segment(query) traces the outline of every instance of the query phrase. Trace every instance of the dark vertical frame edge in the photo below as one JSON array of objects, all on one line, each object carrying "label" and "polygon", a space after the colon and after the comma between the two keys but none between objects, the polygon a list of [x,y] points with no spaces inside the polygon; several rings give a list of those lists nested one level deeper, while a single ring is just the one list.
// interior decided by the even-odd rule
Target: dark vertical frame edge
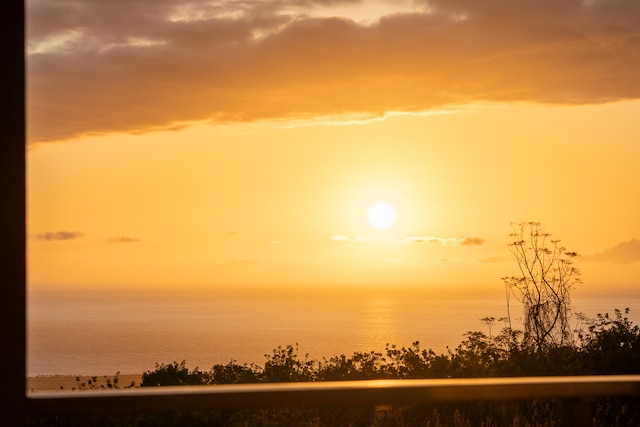
[{"label": "dark vertical frame edge", "polygon": [[2,385],[1,389],[3,408],[0,421],[3,425],[24,425],[26,414],[26,212],[26,161],[25,144],[26,140],[25,10],[25,1],[10,0],[4,4],[4,9],[0,17],[1,47],[0,78],[0,184],[1,188],[0,219],[0,299],[2,306],[0,317],[2,324]]}]

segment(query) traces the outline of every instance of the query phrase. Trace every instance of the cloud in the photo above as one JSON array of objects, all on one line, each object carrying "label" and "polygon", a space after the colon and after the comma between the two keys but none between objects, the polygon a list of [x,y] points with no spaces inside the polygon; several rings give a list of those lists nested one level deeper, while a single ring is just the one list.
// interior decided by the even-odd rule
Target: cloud
[{"label": "cloud", "polygon": [[[61,140],[83,134],[119,131],[138,132],[179,127],[191,123],[302,119],[350,114],[382,116],[386,113],[437,110],[474,101],[521,101],[581,104],[640,98],[640,4],[637,0],[541,2],[537,0],[430,0],[414,11],[389,14],[370,26],[344,18],[327,16],[332,6],[348,5],[354,1],[283,0],[270,2],[177,2],[170,0],[134,0],[123,2],[88,0],[81,2],[27,2],[28,53],[27,76],[28,133],[30,142]],[[322,7],[322,17],[313,16],[314,8]]]},{"label": "cloud", "polygon": [[436,237],[428,237],[424,236],[426,237],[409,237],[405,239],[406,242],[411,243],[431,243],[435,242],[442,243],[446,241],[447,239],[440,238]]},{"label": "cloud", "polygon": [[483,244],[484,244],[485,240],[481,238],[475,237],[468,237],[470,238],[465,238],[461,240],[459,244],[462,246],[479,246]]},{"label": "cloud", "polygon": [[478,246],[483,244],[485,240],[477,237],[461,238],[447,238],[427,236],[423,236],[419,237],[409,237],[405,239],[406,242],[413,243],[439,243],[443,246]]},{"label": "cloud", "polygon": [[634,238],[628,241],[620,243],[613,247],[589,256],[585,256],[581,257],[586,261],[603,262],[626,263],[624,264],[640,261],[640,239]]},{"label": "cloud", "polygon": [[369,243],[382,244],[427,244],[436,243],[445,246],[473,246],[482,245],[486,240],[477,237],[465,238],[448,238],[428,236],[413,236],[402,239],[394,238],[372,238],[360,236],[354,238],[344,235],[333,235],[330,240],[334,241],[343,242]]},{"label": "cloud", "polygon": [[330,240],[335,241],[350,241],[350,239],[348,236],[344,235],[333,235]]},{"label": "cloud", "polygon": [[141,240],[140,239],[132,237],[122,237],[118,236],[120,237],[113,237],[108,239],[109,244],[110,243],[133,243],[138,242]]},{"label": "cloud", "polygon": [[36,240],[45,241],[60,241],[73,240],[81,238],[84,234],[84,233],[73,231],[58,231],[52,232],[48,231],[48,232],[39,233],[34,236]]}]

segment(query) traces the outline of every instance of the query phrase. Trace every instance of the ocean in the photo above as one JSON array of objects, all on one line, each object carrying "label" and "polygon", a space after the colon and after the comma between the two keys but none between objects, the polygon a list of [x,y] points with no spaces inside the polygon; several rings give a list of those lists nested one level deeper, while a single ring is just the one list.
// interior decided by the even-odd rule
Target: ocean
[{"label": "ocean", "polygon": [[[118,371],[124,374],[139,374],[154,369],[156,364],[185,360],[188,367],[209,370],[214,364],[231,362],[263,364],[266,356],[279,346],[298,345],[298,354],[320,360],[341,354],[350,355],[354,352],[383,351],[387,343],[402,347],[419,340],[422,348],[430,348],[439,353],[455,348],[464,338],[465,331],[478,331],[495,334],[502,328],[498,320],[490,330],[480,319],[491,315],[497,319],[506,315],[505,298],[434,297],[428,294],[412,294],[377,291],[335,296],[308,296],[279,294],[221,293],[192,294],[178,298],[162,298],[149,291],[128,297],[126,293],[81,291],[49,292],[30,291],[27,306],[27,376],[48,375],[113,375]],[[632,309],[630,317],[636,324],[640,321],[640,299],[592,298],[574,301],[575,309],[590,316],[627,307]],[[520,316],[520,307],[512,302],[512,317]]]}]

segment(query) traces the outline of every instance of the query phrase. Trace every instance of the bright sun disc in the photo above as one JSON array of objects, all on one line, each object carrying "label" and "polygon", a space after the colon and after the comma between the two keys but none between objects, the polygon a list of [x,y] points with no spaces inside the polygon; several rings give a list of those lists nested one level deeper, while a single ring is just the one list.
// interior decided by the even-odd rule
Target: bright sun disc
[{"label": "bright sun disc", "polygon": [[374,227],[378,229],[386,229],[393,225],[396,219],[396,212],[393,206],[388,203],[384,202],[378,202],[371,206],[368,210],[367,215],[369,223]]}]

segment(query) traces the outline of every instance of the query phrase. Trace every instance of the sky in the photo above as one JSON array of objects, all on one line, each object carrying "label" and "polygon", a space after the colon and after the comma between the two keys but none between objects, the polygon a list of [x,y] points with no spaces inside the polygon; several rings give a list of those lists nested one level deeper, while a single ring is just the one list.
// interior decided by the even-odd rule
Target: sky
[{"label": "sky", "polygon": [[[352,288],[419,288],[454,294],[463,290],[479,295],[503,295],[502,277],[518,274],[507,246],[514,222],[537,221],[569,250],[578,252],[584,293],[637,295],[640,272],[640,126],[640,2],[633,0],[569,0],[558,2],[493,0],[365,1],[350,0],[210,1],[138,0],[116,1],[27,0],[27,209],[29,286],[110,286],[164,289],[188,286],[200,289]],[[395,209],[395,223],[379,230],[366,220],[369,207],[383,201]]]}]

